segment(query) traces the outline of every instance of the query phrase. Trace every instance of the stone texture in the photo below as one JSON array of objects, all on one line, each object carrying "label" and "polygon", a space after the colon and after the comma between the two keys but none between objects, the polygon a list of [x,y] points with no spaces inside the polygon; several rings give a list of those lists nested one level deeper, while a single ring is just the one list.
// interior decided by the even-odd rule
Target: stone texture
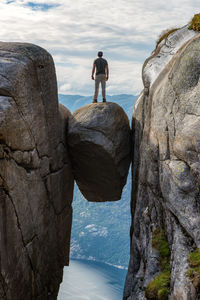
[{"label": "stone texture", "polygon": [[160,271],[158,254],[152,246],[152,232],[156,227],[165,228],[171,252],[171,278],[169,299],[178,300],[189,300],[200,299],[198,292],[187,277],[188,263],[188,254],[196,248],[200,249],[200,193],[199,189],[200,177],[200,107],[199,103],[200,95],[200,85],[199,81],[200,71],[200,38],[198,34],[182,46],[160,73],[147,94],[144,89],[136,103],[133,114],[133,154],[132,159],[133,163],[132,174],[133,178],[131,207],[132,211],[131,240],[130,262],[124,290],[124,299],[131,300],[146,299],[144,291],[147,285]]},{"label": "stone texture", "polygon": [[145,89],[146,92],[149,88],[154,82],[158,76],[164,68],[181,46],[182,46],[189,40],[193,37],[199,33],[192,30],[188,30],[188,28],[189,24],[175,31],[166,38],[161,41],[156,48],[152,53],[150,57],[146,59],[146,60],[143,67],[143,81]]},{"label": "stone texture", "polygon": [[77,183],[86,200],[97,202],[106,201],[112,201],[119,200],[121,197],[122,189],[126,182],[130,161],[130,129],[128,117],[120,106],[114,103],[97,103],[87,105],[75,111],[69,122],[68,140],[73,169]]},{"label": "stone texture", "polygon": [[68,264],[72,211],[71,205],[73,190],[73,177],[68,156],[66,141],[66,135],[69,113],[62,106],[58,107],[57,86],[54,65],[52,58],[45,50],[32,44],[6,43],[0,42],[0,49],[0,242],[0,298],[8,300],[31,299],[56,299],[59,285],[62,280],[63,265]]}]

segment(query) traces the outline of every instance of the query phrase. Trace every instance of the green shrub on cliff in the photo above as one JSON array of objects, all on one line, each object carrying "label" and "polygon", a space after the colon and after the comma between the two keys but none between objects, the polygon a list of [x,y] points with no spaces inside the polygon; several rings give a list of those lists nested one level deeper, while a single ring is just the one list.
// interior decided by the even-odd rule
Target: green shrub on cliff
[{"label": "green shrub on cliff", "polygon": [[165,231],[162,229],[158,228],[153,232],[152,237],[152,247],[159,251],[160,259],[161,273],[154,278],[148,285],[146,288],[145,293],[146,298],[150,300],[167,300],[168,298],[170,282],[170,251],[168,243],[166,238]]},{"label": "green shrub on cliff", "polygon": [[166,259],[167,261],[170,255],[170,251],[167,239],[166,238],[165,231],[162,229],[158,228],[154,230],[152,236],[152,247],[159,251],[160,255],[160,258],[161,266],[164,270],[166,266],[165,265]]},{"label": "green shrub on cliff", "polygon": [[145,291],[145,295],[149,300],[153,300],[157,299],[162,300],[168,299],[169,289],[169,287],[170,271],[166,271],[162,272],[151,281],[148,285]]},{"label": "green shrub on cliff", "polygon": [[194,252],[190,253],[188,259],[189,263],[189,267],[190,267],[188,270],[187,275],[192,282],[195,287],[195,288],[199,289],[200,287],[200,253],[198,249],[197,248]]},{"label": "green shrub on cliff", "polygon": [[200,31],[200,14],[195,14],[191,21],[189,26],[188,29],[196,31]]}]

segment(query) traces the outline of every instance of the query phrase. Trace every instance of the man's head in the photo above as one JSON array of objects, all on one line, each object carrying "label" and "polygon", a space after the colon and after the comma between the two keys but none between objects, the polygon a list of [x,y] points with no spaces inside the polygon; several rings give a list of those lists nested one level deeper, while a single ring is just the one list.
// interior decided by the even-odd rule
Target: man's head
[{"label": "man's head", "polygon": [[103,52],[101,51],[98,52],[98,57],[102,57],[103,56]]}]

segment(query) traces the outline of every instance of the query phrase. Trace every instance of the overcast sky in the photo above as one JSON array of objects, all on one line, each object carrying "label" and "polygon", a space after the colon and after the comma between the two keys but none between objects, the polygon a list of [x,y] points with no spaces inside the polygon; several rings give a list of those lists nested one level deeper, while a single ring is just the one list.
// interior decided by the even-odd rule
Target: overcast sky
[{"label": "overcast sky", "polygon": [[69,94],[92,95],[94,82],[91,79],[91,70],[93,62],[99,50],[104,51],[104,56],[108,61],[110,68],[110,78],[107,84],[107,93],[111,95],[124,93],[138,95],[142,88],[141,71],[143,62],[150,54],[154,48],[156,39],[162,30],[187,24],[195,13],[199,13],[199,0],[117,0],[113,1],[109,0],[34,0],[30,1],[24,0],[8,1],[4,0],[0,0],[0,40],[11,42],[15,41],[35,43],[48,50],[52,55],[55,61],[59,90],[60,93]]}]

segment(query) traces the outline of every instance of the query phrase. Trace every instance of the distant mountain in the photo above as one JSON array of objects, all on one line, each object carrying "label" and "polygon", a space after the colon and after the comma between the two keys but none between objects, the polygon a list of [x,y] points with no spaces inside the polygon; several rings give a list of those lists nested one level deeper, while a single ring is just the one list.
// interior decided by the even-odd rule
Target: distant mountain
[{"label": "distant mountain", "polygon": [[[92,102],[92,96],[69,95],[65,95],[59,94],[59,101],[64,105],[72,112],[77,109]],[[138,96],[135,96],[127,94],[119,94],[121,95],[117,95],[111,96],[107,95],[107,101],[110,102],[114,102],[120,105],[125,111],[130,119],[132,115],[133,106]],[[102,100],[99,96],[99,100],[97,101],[101,102]]]},{"label": "distant mountain", "polygon": [[[96,203],[89,202],[83,197],[76,184],[74,189],[73,212],[73,218],[71,242],[71,257],[74,258],[94,260],[122,267],[127,269],[129,257],[129,245],[130,241],[129,237],[130,219],[130,206],[131,178],[129,173],[126,185],[123,190],[122,199],[116,202]],[[78,108],[92,102],[92,96],[88,97],[77,95],[59,95],[59,101],[64,105],[72,112]],[[135,96],[122,94],[124,95],[107,96],[107,101],[116,103],[120,105],[131,119],[133,107],[135,101],[137,97]]]}]

